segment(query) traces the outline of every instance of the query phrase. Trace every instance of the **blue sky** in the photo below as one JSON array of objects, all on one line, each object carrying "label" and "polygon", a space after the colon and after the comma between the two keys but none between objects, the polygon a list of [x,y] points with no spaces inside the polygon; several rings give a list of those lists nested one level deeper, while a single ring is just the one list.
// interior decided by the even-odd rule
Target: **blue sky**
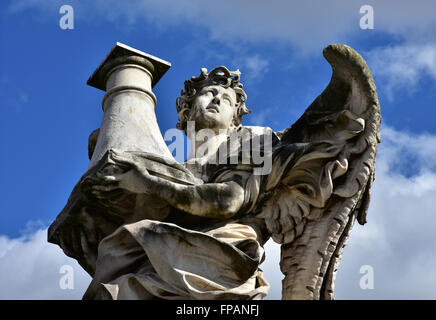
[{"label": "blue sky", "polygon": [[[331,68],[322,56],[322,48],[331,43],[346,43],[358,51],[368,63],[375,77],[381,108],[383,127],[373,199],[366,227],[355,226],[338,275],[337,298],[436,298],[431,286],[436,284],[433,231],[436,182],[436,127],[434,118],[436,114],[436,4],[431,1],[337,1],[267,1],[176,1],[54,1],[18,0],[2,2],[0,14],[0,99],[1,103],[0,136],[1,145],[0,172],[0,270],[15,276],[17,280],[9,285],[15,289],[0,293],[0,298],[80,298],[89,278],[75,265],[77,286],[73,292],[60,291],[57,285],[60,265],[74,262],[64,257],[60,249],[45,243],[45,230],[64,206],[73,187],[88,166],[87,149],[88,135],[99,126],[102,118],[101,102],[103,92],[86,85],[86,81],[116,42],[121,42],[171,62],[172,66],[154,89],[158,102],[155,112],[162,131],[175,127],[177,120],[175,102],[185,79],[199,74],[201,66],[211,69],[219,65],[241,70],[244,87],[248,95],[247,106],[254,112],[244,118],[244,124],[270,126],[277,131],[290,126],[325,87],[331,77]],[[271,298],[280,298],[280,280],[273,270],[277,270],[277,247],[269,245],[271,260],[265,268],[272,276]],[[366,264],[374,266],[376,278],[374,290],[359,289],[359,267]],[[363,30],[359,28],[360,6],[370,3],[374,9],[374,30]],[[74,30],[63,30],[59,27],[60,7],[69,3],[74,9]],[[45,283],[41,284],[29,280],[39,267],[44,270]],[[33,266],[33,270],[17,271],[13,264]]]}]

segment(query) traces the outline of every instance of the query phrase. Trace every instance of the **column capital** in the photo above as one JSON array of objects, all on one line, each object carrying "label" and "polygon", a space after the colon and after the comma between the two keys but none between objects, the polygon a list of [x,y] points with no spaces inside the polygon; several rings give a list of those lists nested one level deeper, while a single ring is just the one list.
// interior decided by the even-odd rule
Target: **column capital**
[{"label": "column capital", "polygon": [[106,91],[106,82],[108,73],[115,67],[122,64],[135,64],[145,68],[152,74],[152,87],[156,86],[155,85],[170,67],[171,63],[131,47],[121,43],[117,42],[103,61],[96,69],[88,80],[86,84],[101,90]]}]

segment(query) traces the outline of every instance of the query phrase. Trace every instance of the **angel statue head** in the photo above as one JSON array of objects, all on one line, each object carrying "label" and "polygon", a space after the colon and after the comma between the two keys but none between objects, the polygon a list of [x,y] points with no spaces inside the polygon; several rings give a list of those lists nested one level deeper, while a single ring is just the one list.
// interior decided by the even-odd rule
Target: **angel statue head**
[{"label": "angel statue head", "polygon": [[215,131],[222,130],[232,130],[241,126],[242,116],[251,112],[246,106],[245,103],[247,96],[243,89],[243,85],[239,82],[241,73],[239,70],[233,71],[229,71],[224,65],[211,70],[209,74],[206,68],[201,68],[201,74],[190,79],[184,82],[184,89],[181,90],[181,96],[177,98],[176,103],[179,123],[177,124],[177,128],[187,133],[187,125],[188,121],[195,121],[195,131],[203,129],[211,129]]}]

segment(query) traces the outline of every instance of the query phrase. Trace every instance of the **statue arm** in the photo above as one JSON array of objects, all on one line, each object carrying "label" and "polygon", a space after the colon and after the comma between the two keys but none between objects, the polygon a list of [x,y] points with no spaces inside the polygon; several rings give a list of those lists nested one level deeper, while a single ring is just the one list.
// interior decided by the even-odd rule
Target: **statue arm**
[{"label": "statue arm", "polygon": [[146,193],[151,193],[166,201],[172,206],[178,209],[194,215],[211,218],[220,218],[225,219],[234,216],[241,208],[244,202],[244,189],[237,183],[233,181],[220,183],[208,183],[200,185],[184,185],[176,183],[157,177],[152,176],[152,188],[147,188]]},{"label": "statue arm", "polygon": [[170,205],[178,209],[193,215],[211,218],[225,219],[234,216],[242,207],[244,203],[244,188],[238,183],[234,181],[229,181],[213,183],[208,183],[196,185],[185,185],[177,183],[152,175],[144,168],[132,166],[129,171],[119,174],[111,174],[97,173],[98,181],[93,182],[92,190],[93,194],[99,198],[105,198],[105,193],[117,189],[124,189],[137,194],[149,194],[157,197],[165,201]]}]

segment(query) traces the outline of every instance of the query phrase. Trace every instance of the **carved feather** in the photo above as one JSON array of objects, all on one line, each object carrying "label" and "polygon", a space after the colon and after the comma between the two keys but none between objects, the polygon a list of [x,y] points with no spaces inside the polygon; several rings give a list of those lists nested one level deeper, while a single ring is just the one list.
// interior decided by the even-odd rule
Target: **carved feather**
[{"label": "carved feather", "polygon": [[370,191],[374,177],[377,143],[379,142],[380,112],[376,89],[370,70],[360,55],[350,47],[340,44],[325,47],[323,54],[334,70],[330,83],[320,96],[314,101],[295,124],[281,132],[281,147],[303,145],[297,160],[294,153],[292,166],[286,164],[286,157],[277,157],[285,164],[268,176],[266,183],[266,191],[272,194],[264,204],[261,214],[274,240],[282,245],[281,262],[281,269],[285,276],[282,289],[283,299],[333,299],[334,281],[341,255],[356,217],[361,224],[366,223],[366,213],[369,205]]}]

